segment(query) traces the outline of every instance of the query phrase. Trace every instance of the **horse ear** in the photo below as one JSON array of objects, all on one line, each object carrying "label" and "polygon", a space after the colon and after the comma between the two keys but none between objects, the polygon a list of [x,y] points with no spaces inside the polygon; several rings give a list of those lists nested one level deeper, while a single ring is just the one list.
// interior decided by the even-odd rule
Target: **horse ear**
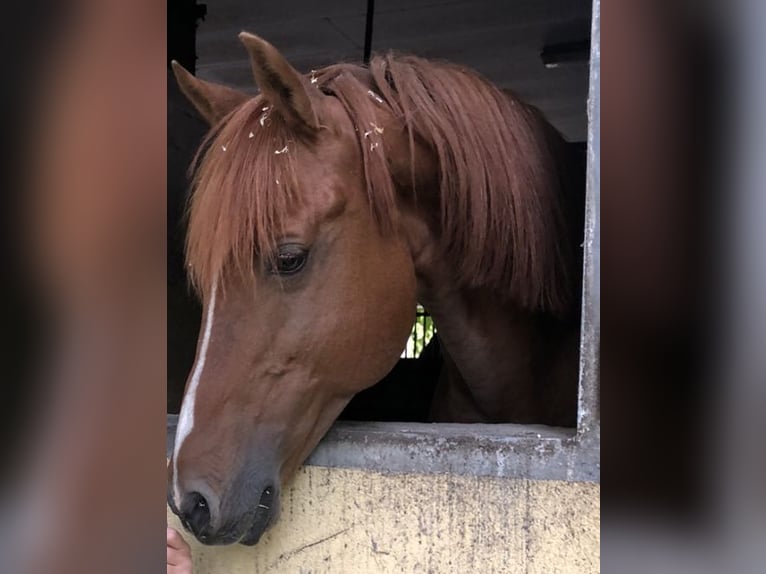
[{"label": "horse ear", "polygon": [[312,130],[319,129],[319,123],[306,86],[301,76],[278,51],[275,47],[259,37],[242,31],[238,36],[249,52],[252,68],[256,83],[265,97],[293,127],[307,127]]},{"label": "horse ear", "polygon": [[204,81],[194,76],[174,60],[171,64],[178,84],[182,92],[202,116],[211,126],[215,125],[231,111],[246,101],[251,98],[247,94],[222,85]]}]

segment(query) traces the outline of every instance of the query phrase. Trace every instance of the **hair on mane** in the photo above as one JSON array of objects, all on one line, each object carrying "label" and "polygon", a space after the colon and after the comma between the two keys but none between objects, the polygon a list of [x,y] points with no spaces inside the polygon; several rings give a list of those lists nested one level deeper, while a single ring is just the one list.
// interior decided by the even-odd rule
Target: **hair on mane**
[{"label": "hair on mane", "polygon": [[[485,287],[526,308],[565,313],[572,307],[576,275],[572,228],[565,218],[567,175],[563,139],[537,110],[495,87],[478,74],[460,66],[390,53],[372,58],[368,67],[351,64],[336,64],[315,72],[316,86],[339,99],[357,128],[371,213],[382,232],[390,232],[396,206],[396,192],[383,147],[372,150],[362,134],[383,105],[404,122],[412,159],[415,153],[415,139],[427,143],[438,162],[441,238],[462,286]],[[300,200],[296,160],[291,153],[273,153],[298,137],[275,112],[270,114],[267,103],[259,95],[232,112],[211,131],[198,153],[187,240],[187,259],[194,285],[204,293],[227,271],[254,273],[254,253],[267,253],[273,248],[284,214]]]},{"label": "hair on mane", "polygon": [[300,136],[292,132],[284,121],[261,96],[249,100],[223,118],[204,139],[191,165],[193,191],[188,210],[188,231],[186,241],[186,257],[192,283],[204,296],[210,289],[213,282],[221,280],[225,274],[235,273],[245,275],[254,273],[256,256],[271,254],[276,243],[285,213],[300,202],[294,155],[288,152]]}]

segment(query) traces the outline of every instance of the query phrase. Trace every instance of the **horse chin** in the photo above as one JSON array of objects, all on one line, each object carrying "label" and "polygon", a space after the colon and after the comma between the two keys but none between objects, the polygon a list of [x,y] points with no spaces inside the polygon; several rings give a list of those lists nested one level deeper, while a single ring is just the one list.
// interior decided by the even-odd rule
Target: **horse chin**
[{"label": "horse chin", "polygon": [[276,520],[269,510],[258,508],[250,525],[244,532],[229,531],[225,534],[213,536],[205,535],[199,536],[194,533],[196,539],[202,544],[208,546],[226,546],[238,543],[247,546],[253,546],[258,543],[262,536]]},{"label": "horse chin", "polygon": [[271,525],[273,523],[272,516],[276,516],[271,511],[258,508],[255,515],[253,522],[250,528],[240,540],[239,543],[246,546],[253,546],[258,543],[264,533]]}]

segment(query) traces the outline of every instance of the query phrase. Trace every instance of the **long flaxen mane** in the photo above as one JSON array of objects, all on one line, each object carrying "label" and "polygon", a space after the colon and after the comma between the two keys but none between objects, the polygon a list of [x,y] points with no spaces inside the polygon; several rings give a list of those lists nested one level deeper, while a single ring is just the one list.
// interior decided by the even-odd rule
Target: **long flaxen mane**
[{"label": "long flaxen mane", "polygon": [[[416,141],[425,143],[437,159],[439,174],[441,242],[452,260],[458,282],[463,286],[492,288],[498,295],[525,308],[564,313],[572,306],[576,274],[571,228],[566,216],[565,197],[568,174],[559,160],[566,144],[538,111],[495,87],[473,71],[451,64],[434,62],[415,57],[389,54],[373,58],[368,67],[341,63],[314,72],[305,81],[308,90],[316,89],[340,99],[355,126],[362,155],[370,209],[381,233],[392,233],[397,193],[386,157],[385,145],[376,145],[368,136],[381,107],[387,108],[404,123],[413,159]],[[311,135],[294,132],[264,98],[258,95],[235,109],[210,131],[195,160],[194,190],[189,208],[187,260],[192,280],[204,298],[213,283],[230,273],[253,274],[259,261],[273,252],[285,214],[301,202],[299,142],[312,146]]]}]

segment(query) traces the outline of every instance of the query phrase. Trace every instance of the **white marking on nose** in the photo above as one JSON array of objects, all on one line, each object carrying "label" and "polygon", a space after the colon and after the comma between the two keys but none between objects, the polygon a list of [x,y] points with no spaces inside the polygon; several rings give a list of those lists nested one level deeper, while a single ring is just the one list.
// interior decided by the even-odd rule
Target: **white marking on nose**
[{"label": "white marking on nose", "polygon": [[178,476],[178,456],[184,441],[192,431],[194,424],[194,418],[195,398],[197,389],[205,363],[214,317],[216,300],[217,280],[212,283],[211,295],[206,315],[202,341],[189,385],[183,400],[177,426],[173,459],[174,496],[176,505],[180,510],[181,504],[181,495]]}]

